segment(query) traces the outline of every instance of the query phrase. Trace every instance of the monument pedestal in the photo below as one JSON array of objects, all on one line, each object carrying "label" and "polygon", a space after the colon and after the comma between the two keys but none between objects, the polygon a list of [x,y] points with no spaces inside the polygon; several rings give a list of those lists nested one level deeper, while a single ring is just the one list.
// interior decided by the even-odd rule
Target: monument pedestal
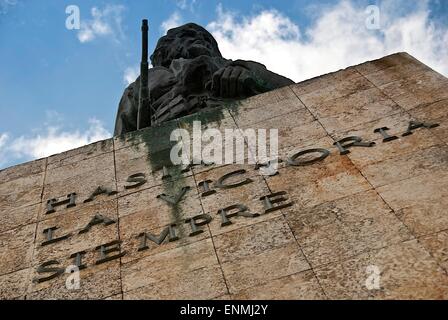
[{"label": "monument pedestal", "polygon": [[[4,299],[424,299],[448,299],[447,253],[448,239],[448,217],[446,213],[448,188],[448,80],[405,53],[399,53],[244,100],[237,105],[187,117],[111,139],[0,171],[0,296]],[[173,143],[168,140],[173,129],[182,128],[191,132],[194,120],[201,120],[204,127],[220,129],[279,129],[279,158],[285,160],[300,151],[319,148],[329,151],[325,157],[307,165],[291,165],[287,160],[280,163],[277,175],[262,176],[253,164],[199,165],[186,168],[170,166],[169,155]],[[370,147],[334,143],[353,135],[376,144]],[[396,139],[385,139],[377,129],[385,131]],[[75,274],[67,273],[79,267],[79,288]]]}]

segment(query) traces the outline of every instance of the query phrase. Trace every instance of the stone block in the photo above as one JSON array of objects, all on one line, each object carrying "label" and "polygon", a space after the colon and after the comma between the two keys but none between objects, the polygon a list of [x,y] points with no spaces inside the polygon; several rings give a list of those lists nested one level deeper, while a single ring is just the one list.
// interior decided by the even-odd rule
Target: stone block
[{"label": "stone block", "polygon": [[30,267],[33,251],[33,246],[36,228],[36,224],[29,224],[15,229],[9,230],[0,234],[0,275],[2,275]]},{"label": "stone block", "polygon": [[[412,299],[446,299],[448,294],[448,277],[426,250],[416,240],[412,240],[365,253],[354,257],[341,263],[332,264],[313,269],[329,299]],[[375,282],[371,280],[377,270],[379,273],[379,289],[375,289]],[[370,283],[368,288],[366,282]]]},{"label": "stone block", "polygon": [[232,296],[233,299],[240,300],[321,300],[326,299],[325,295],[318,282],[314,274],[311,270],[304,271],[277,279],[268,281],[264,284],[239,291],[238,293]]},{"label": "stone block", "polygon": [[322,204],[312,208],[300,210],[294,206],[287,215],[287,219],[305,255],[313,268],[330,263],[347,259],[363,252],[401,242],[413,237],[406,227],[395,215],[374,191],[367,191]]}]

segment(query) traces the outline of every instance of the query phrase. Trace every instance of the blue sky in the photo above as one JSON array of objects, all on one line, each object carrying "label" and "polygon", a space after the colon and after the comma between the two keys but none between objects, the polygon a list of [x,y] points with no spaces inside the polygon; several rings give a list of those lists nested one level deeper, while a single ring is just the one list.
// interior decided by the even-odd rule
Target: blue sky
[{"label": "blue sky", "polygon": [[[265,64],[272,70],[286,75],[298,81],[398,51],[407,51],[443,74],[448,76],[448,0],[434,1],[338,1],[268,1],[153,0],[145,1],[45,0],[0,0],[0,169],[19,163],[56,153],[111,136],[118,102],[126,85],[136,77],[140,55],[140,25],[142,17],[150,20],[150,51],[167,28],[192,21],[207,27],[216,38],[225,57],[257,60]],[[75,4],[80,10],[81,30],[67,30],[65,8]],[[369,13],[365,11],[368,5],[377,5],[380,10],[380,28],[370,30],[364,26]]]}]

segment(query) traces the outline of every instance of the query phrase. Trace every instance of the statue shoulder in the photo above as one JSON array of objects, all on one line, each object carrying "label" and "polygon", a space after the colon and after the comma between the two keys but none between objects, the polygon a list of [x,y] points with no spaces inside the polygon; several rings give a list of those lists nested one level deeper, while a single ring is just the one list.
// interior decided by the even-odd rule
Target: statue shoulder
[{"label": "statue shoulder", "polygon": [[150,90],[152,90],[160,86],[166,86],[171,84],[175,82],[175,77],[173,73],[170,69],[163,67],[153,67],[148,70],[148,82]]}]

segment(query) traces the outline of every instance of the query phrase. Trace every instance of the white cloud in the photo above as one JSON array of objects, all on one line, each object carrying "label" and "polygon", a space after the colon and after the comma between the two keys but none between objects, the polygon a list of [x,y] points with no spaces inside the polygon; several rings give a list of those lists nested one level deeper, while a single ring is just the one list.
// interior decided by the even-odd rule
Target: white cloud
[{"label": "white cloud", "polygon": [[16,0],[0,0],[0,14],[6,14],[8,11],[10,7],[17,5],[18,1]]},{"label": "white cloud", "polygon": [[86,20],[82,19],[81,24],[81,28],[77,35],[80,42],[83,43],[89,42],[98,37],[103,37],[107,36],[118,42],[125,36],[122,30],[122,14],[125,8],[123,5],[106,5],[102,10],[94,6],[91,10],[92,19]]},{"label": "white cloud", "polygon": [[133,67],[129,67],[125,69],[123,77],[123,79],[126,85],[128,85],[135,81],[136,79],[139,75],[139,68],[134,66]]},{"label": "white cloud", "polygon": [[394,2],[393,7],[387,0],[381,8],[381,30],[370,30],[365,27],[366,18],[365,7],[355,6],[352,1],[342,1],[332,7],[328,7],[314,15],[314,22],[308,29],[300,30],[299,26],[286,16],[275,10],[264,10],[255,15],[238,19],[235,13],[225,11],[218,5],[218,18],[207,26],[218,42],[222,53],[226,58],[254,60],[263,63],[271,70],[299,81],[387,55],[396,52],[405,51],[443,74],[448,75],[448,29],[430,22],[428,5],[426,1],[421,1],[409,10],[401,10],[400,5],[404,0]]},{"label": "white cloud", "polygon": [[179,8],[183,10],[187,9],[188,5],[188,1],[186,0],[176,0],[176,4]]},{"label": "white cloud", "polygon": [[0,148],[5,144],[7,139],[8,139],[8,134],[4,133],[0,135]]},{"label": "white cloud", "polygon": [[192,12],[194,12],[194,7],[196,3],[196,0],[176,0],[176,5],[182,10],[187,10],[187,9],[191,11]]},{"label": "white cloud", "polygon": [[17,138],[11,139],[7,133],[0,134],[0,166],[13,164],[19,162],[27,161],[52,155],[83,146],[87,144],[106,139],[112,136],[104,127],[102,123],[96,119],[90,119],[88,129],[84,131],[77,130],[73,131],[63,131],[60,127],[48,126],[43,133],[38,133],[33,136],[21,136]]},{"label": "white cloud", "polygon": [[6,147],[9,136],[7,133],[4,133],[0,134],[0,168],[1,168],[3,164],[7,162],[7,156]]},{"label": "white cloud", "polygon": [[162,34],[166,34],[166,33],[168,30],[181,25],[183,23],[183,19],[180,14],[179,12],[174,12],[168,19],[162,22],[161,26],[161,30]]}]

